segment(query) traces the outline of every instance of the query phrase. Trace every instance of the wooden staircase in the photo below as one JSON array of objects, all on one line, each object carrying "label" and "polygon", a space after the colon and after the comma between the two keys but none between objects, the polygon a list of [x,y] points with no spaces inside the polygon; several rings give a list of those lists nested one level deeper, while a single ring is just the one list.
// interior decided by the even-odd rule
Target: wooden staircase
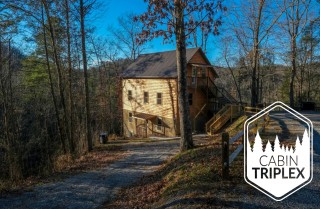
[{"label": "wooden staircase", "polygon": [[233,119],[239,116],[242,112],[242,108],[240,105],[234,104],[226,104],[223,108],[212,117],[206,124],[206,133],[207,131],[208,135],[212,135],[215,133],[225,125],[228,121]]},{"label": "wooden staircase", "polygon": [[206,132],[210,135],[214,134],[216,132],[220,129],[230,120],[240,115],[242,111],[242,107],[241,107],[236,99],[227,91],[224,88],[216,86],[216,85],[210,77],[188,77],[187,80],[188,87],[196,89],[200,89],[206,96],[207,102],[196,115],[193,121],[193,129],[196,130],[196,120],[201,113],[202,113],[204,108],[206,108],[207,118],[213,116],[205,125]]},{"label": "wooden staircase", "polygon": [[223,88],[221,87],[216,86],[214,82],[212,81],[210,77],[208,77],[204,86],[201,88],[203,92],[207,95],[208,101],[208,108],[213,107],[212,103],[211,105],[212,102],[218,104],[213,111],[214,112],[218,111],[219,110],[227,104],[238,104],[238,102],[234,97],[230,95],[230,93]]}]

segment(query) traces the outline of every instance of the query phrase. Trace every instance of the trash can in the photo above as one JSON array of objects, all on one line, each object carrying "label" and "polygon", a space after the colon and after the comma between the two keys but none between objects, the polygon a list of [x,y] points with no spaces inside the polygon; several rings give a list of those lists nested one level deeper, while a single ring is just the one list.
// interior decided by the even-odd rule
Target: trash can
[{"label": "trash can", "polygon": [[107,141],[108,134],[105,132],[102,133],[101,132],[99,138],[100,144],[105,144]]},{"label": "trash can", "polygon": [[308,110],[315,111],[316,110],[316,106],[315,102],[302,102],[301,109],[304,110]]}]

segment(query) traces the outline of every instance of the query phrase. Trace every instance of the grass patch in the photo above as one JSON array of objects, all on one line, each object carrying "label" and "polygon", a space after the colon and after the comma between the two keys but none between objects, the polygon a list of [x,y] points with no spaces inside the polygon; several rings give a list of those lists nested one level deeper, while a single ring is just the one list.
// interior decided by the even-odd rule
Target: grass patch
[{"label": "grass patch", "polygon": [[235,135],[239,132],[243,130],[244,126],[244,122],[248,119],[248,116],[244,115],[241,116],[235,120],[232,124],[225,129],[225,132],[228,132],[230,137],[234,136]]},{"label": "grass patch", "polygon": [[164,177],[164,181],[167,183],[163,189],[161,194],[163,198],[165,198],[180,191],[191,191],[197,188],[201,182],[210,182],[215,181],[220,179],[219,174],[218,176],[220,165],[219,155],[221,150],[217,147],[200,147],[195,149],[185,152],[177,156],[171,160]]}]

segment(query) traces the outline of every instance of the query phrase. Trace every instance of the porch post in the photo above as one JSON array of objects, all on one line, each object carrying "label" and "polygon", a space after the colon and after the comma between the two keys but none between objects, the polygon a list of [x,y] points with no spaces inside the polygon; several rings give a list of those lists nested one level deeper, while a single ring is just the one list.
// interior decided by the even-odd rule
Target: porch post
[{"label": "porch post", "polygon": [[206,78],[206,84],[207,96],[206,94],[207,98],[207,104],[209,101],[208,102],[209,99],[208,94],[209,90],[208,87],[209,89],[208,83],[209,85],[208,80],[208,75]]},{"label": "porch post", "polygon": [[138,134],[138,130],[137,125],[138,127],[137,118],[135,118],[134,122],[135,120],[135,133],[133,134],[137,135]]},{"label": "porch post", "polygon": [[148,130],[148,121],[146,118],[145,123],[145,136],[147,139],[148,136],[148,132],[147,134]]}]

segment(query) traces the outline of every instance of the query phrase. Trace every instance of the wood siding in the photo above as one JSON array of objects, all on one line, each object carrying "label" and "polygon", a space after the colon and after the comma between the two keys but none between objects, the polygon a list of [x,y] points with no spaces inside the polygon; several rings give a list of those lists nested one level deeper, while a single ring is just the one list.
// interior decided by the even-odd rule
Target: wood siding
[{"label": "wood siding", "polygon": [[199,50],[198,50],[190,60],[189,63],[200,64],[211,64],[207,62],[205,58],[204,58]]},{"label": "wood siding", "polygon": [[[132,136],[145,132],[148,136],[153,135],[174,136],[179,135],[179,119],[177,97],[177,79],[165,78],[128,78],[122,80],[122,86],[123,94],[122,92],[123,110],[123,124],[125,136]],[[192,123],[192,127],[199,131],[205,128],[204,124],[208,120],[207,116],[206,107],[204,110],[195,121],[195,116],[199,113],[201,109],[207,102],[207,97],[205,92],[198,88],[188,87],[188,93],[192,93],[192,105],[190,105],[190,119]],[[143,113],[161,117],[165,125],[162,131],[157,130],[157,122],[155,117],[151,120],[146,120],[133,118],[132,122],[129,122],[129,115],[130,111],[133,115],[136,113]],[[190,60],[187,67],[187,76],[192,77],[192,64],[198,64],[211,65],[199,50]],[[214,75],[210,69],[206,68],[206,76],[209,76],[213,81]],[[157,93],[162,93],[162,105],[157,104]],[[149,96],[149,102],[144,104],[144,92],[148,92]],[[128,93],[129,89],[132,93],[132,99],[128,101]],[[201,69],[196,77],[202,77]]]},{"label": "wood siding", "polygon": [[[195,121],[195,119],[196,115],[200,112],[201,108],[207,103],[206,93],[201,90],[202,89],[189,87],[188,89],[188,93],[192,93],[193,97],[193,103],[190,107],[190,116],[192,123],[193,129],[199,130],[199,126],[203,126],[205,122],[207,119],[206,109],[201,113],[199,115]],[[201,52],[199,50],[191,59],[189,62],[188,67],[188,76],[192,78],[192,65],[190,64],[199,64],[210,65],[210,63],[203,57]],[[209,76],[213,79],[213,74],[210,69],[206,68],[206,72],[205,76]],[[202,69],[198,67],[197,73],[197,77],[202,77]],[[203,128],[200,130],[202,131],[205,129]],[[199,124],[200,122],[200,125],[196,125]]]},{"label": "wood siding", "polygon": [[[188,64],[188,69],[187,76],[192,76],[192,68],[191,64],[198,64],[211,65],[202,55],[202,54],[199,50],[198,52],[194,54],[194,55],[190,60]],[[206,72],[206,76],[208,76],[213,80],[214,78],[215,80],[214,75],[211,71],[211,69],[207,69]],[[201,71],[200,73],[200,69],[197,76],[200,77],[202,76]]]},{"label": "wood siding", "polygon": [[[167,127],[162,131],[157,130],[156,127],[152,128],[152,124],[156,125],[156,119],[148,120],[148,127],[151,129],[148,131],[148,135],[153,135],[151,131],[153,129],[155,132],[155,136],[159,132],[158,135],[174,136],[177,134],[175,130],[176,129],[174,120],[177,120],[177,90],[176,79],[123,79],[122,82],[123,90],[122,99],[123,103],[123,107],[124,131],[128,137],[130,131],[134,135],[138,134],[136,128],[138,125],[140,127],[142,123],[145,123],[145,121],[140,119],[133,119],[133,123],[129,123],[129,112],[136,113],[144,113],[156,116],[161,117],[163,121]],[[162,94],[162,104],[157,104],[157,96],[158,92]],[[149,98],[149,102],[144,104],[144,92],[148,92]],[[132,99],[128,101],[128,90],[132,91]]]}]

